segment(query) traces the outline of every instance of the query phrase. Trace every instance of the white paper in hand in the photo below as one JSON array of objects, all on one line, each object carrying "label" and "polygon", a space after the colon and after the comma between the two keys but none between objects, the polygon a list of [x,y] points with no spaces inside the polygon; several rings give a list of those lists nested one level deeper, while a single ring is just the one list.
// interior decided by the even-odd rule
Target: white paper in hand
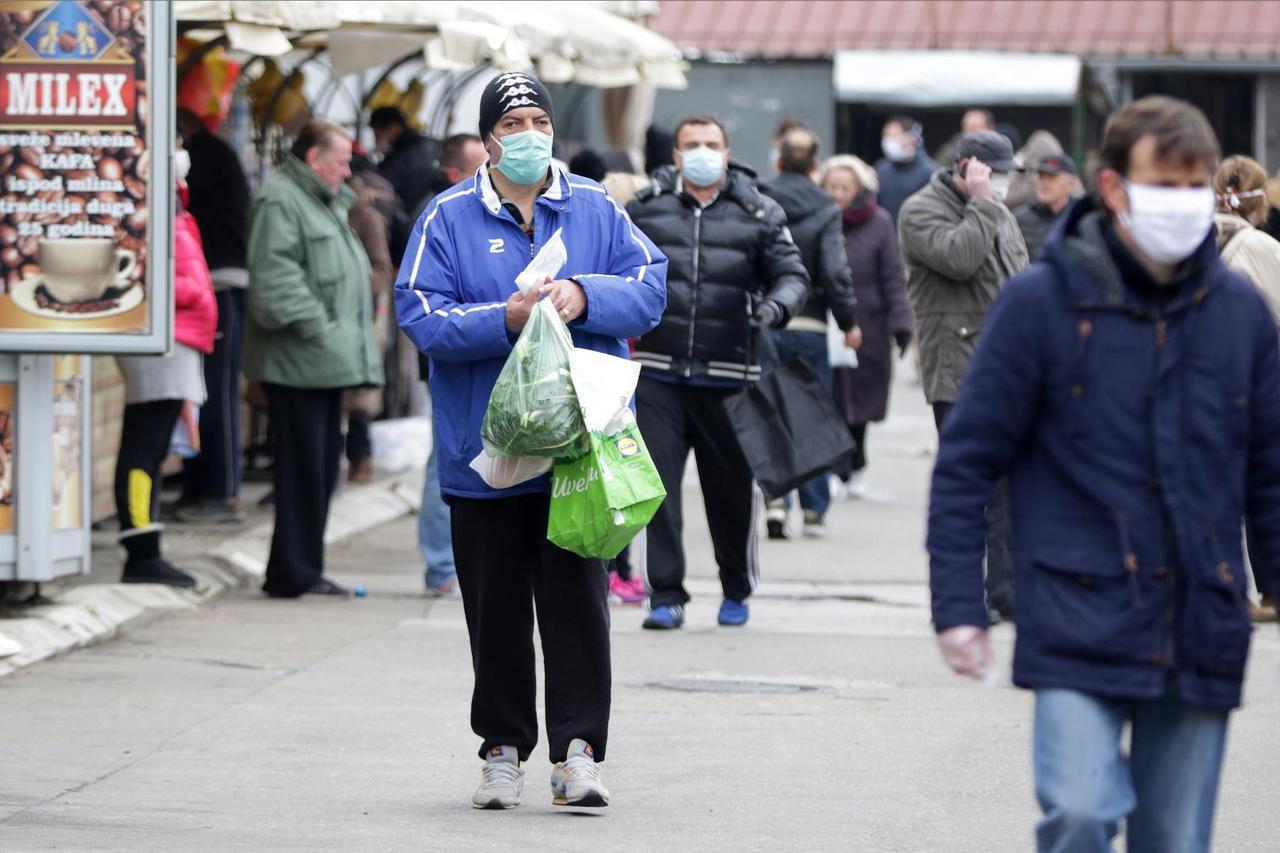
[{"label": "white paper in hand", "polygon": [[522,293],[527,292],[530,288],[540,284],[547,278],[555,279],[567,261],[567,250],[562,239],[562,228],[558,228],[521,273],[516,278],[515,283]]}]

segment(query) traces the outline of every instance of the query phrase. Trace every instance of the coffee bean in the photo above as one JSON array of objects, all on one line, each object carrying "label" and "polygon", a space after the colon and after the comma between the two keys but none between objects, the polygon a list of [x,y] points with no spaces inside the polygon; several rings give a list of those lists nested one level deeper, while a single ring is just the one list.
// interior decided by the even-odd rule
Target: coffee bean
[{"label": "coffee bean", "polygon": [[14,170],[14,174],[17,178],[28,181],[39,180],[44,177],[42,172],[33,165],[27,162],[22,162],[17,165]]},{"label": "coffee bean", "polygon": [[38,166],[40,162],[41,153],[40,149],[29,147],[20,147],[17,153],[18,159],[23,162],[32,166]]},{"label": "coffee bean", "polygon": [[13,19],[20,29],[28,26],[33,22],[35,15],[35,11],[24,10],[11,13]]},{"label": "coffee bean", "polygon": [[0,226],[0,246],[10,246],[16,242],[18,235],[17,229],[9,224],[4,224]]},{"label": "coffee bean", "polygon": [[146,186],[143,181],[133,177],[125,177],[123,181],[126,190],[130,196],[136,200],[144,200],[146,193]]},{"label": "coffee bean", "polygon": [[116,5],[110,11],[107,18],[107,23],[110,28],[118,33],[127,29],[131,26],[133,16],[131,10],[124,5]]},{"label": "coffee bean", "polygon": [[0,154],[0,173],[7,173],[15,161],[15,155],[11,150],[7,150]]},{"label": "coffee bean", "polygon": [[146,207],[141,207],[127,217],[126,221],[126,225],[130,230],[135,232],[144,231],[146,227],[148,210]]},{"label": "coffee bean", "polygon": [[23,258],[15,245],[5,245],[0,251],[0,266],[11,269],[19,266]]},{"label": "coffee bean", "polygon": [[20,269],[23,278],[31,278],[37,276],[39,273],[39,266],[34,263],[25,263]]},{"label": "coffee bean", "polygon": [[100,178],[104,180],[120,180],[123,176],[123,168],[118,160],[112,157],[105,157],[99,161],[97,168],[97,172]]},{"label": "coffee bean", "polygon": [[39,237],[33,234],[24,236],[19,238],[16,244],[18,250],[25,258],[32,258],[36,256],[39,248]]},{"label": "coffee bean", "polygon": [[139,178],[146,179],[150,177],[151,154],[149,150],[144,150],[138,156],[133,166],[133,174]]}]

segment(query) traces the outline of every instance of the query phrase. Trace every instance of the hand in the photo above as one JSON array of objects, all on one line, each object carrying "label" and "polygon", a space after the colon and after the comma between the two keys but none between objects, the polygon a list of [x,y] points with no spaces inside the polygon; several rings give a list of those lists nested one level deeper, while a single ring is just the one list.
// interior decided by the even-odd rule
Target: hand
[{"label": "hand", "polygon": [[972,198],[980,198],[995,201],[995,194],[990,182],[991,168],[981,161],[975,158],[967,158],[961,162],[965,172],[964,178],[960,176],[959,169],[953,175],[953,184],[962,194]]},{"label": "hand", "polygon": [[755,308],[754,319],[761,328],[776,328],[781,326],[786,318],[780,306],[772,300],[766,298]]},{"label": "hand", "polygon": [[181,421],[185,425],[188,435],[188,443],[196,453],[201,453],[200,436],[196,404],[189,400],[184,401],[180,416]]},{"label": "hand", "polygon": [[548,286],[545,284],[533,287],[525,292],[516,291],[506,302],[505,319],[507,328],[514,333],[522,332],[536,304],[546,292]]},{"label": "hand", "polygon": [[893,337],[899,349],[899,357],[904,358],[908,352],[912,339],[912,333],[905,331],[894,331]]},{"label": "hand", "polygon": [[587,310],[587,301],[585,292],[579,284],[570,280],[555,280],[547,279],[548,296],[552,301],[553,306],[565,324],[570,323],[582,316]]},{"label": "hand", "polygon": [[987,678],[992,662],[992,654],[989,637],[985,628],[975,626],[963,625],[950,628],[938,634],[937,641],[945,661],[955,673],[981,680]]},{"label": "hand", "polygon": [[844,344],[846,348],[856,351],[860,349],[863,343],[863,333],[859,326],[855,325],[845,333],[844,340]]}]

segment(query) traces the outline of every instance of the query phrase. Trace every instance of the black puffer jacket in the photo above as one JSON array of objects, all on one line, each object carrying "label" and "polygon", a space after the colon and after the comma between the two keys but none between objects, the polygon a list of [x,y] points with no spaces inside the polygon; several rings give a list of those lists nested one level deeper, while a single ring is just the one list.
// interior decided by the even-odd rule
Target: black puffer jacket
[{"label": "black puffer jacket", "polygon": [[847,331],[857,324],[855,307],[857,303],[842,231],[840,209],[808,176],[783,171],[772,181],[760,185],[761,192],[777,201],[784,210],[792,237],[800,252],[811,281],[809,297],[800,315],[824,323],[829,309],[841,331]]},{"label": "black puffer jacket", "polygon": [[659,326],[639,340],[634,357],[647,371],[660,371],[685,379],[739,380],[759,378],[752,314],[762,299],[774,300],[788,320],[805,304],[809,281],[801,256],[787,229],[785,214],[776,202],[756,190],[754,171],[733,161],[719,195],[704,209],[678,186],[675,167],[659,168],[651,185],[640,191],[627,207],[634,223],[668,256],[667,309]]}]

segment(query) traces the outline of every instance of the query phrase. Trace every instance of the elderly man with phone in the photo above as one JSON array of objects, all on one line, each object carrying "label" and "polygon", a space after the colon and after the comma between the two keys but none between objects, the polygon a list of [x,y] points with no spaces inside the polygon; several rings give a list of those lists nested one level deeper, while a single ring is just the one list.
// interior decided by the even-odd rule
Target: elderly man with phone
[{"label": "elderly man with phone", "polygon": [[[936,171],[929,183],[905,202],[898,216],[899,239],[908,275],[908,291],[916,318],[925,394],[940,434],[945,420],[955,401],[988,310],[1005,281],[1028,264],[1028,252],[1017,220],[1003,202],[1013,172],[1019,170],[1010,141],[999,133],[983,130],[963,136],[954,168]],[[987,544],[987,602],[992,622],[1011,617],[1013,605],[1008,546],[1007,497],[1002,483],[988,509],[990,528]]]}]

